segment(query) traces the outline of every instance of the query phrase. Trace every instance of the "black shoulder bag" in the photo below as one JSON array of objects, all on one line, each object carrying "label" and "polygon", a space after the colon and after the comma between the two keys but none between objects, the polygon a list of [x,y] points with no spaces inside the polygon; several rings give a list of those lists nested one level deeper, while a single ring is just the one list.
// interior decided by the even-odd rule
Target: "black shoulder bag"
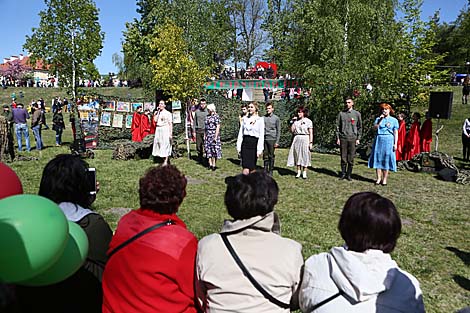
[{"label": "black shoulder bag", "polygon": [[[237,264],[240,268],[245,276],[249,279],[253,286],[267,299],[271,302],[284,309],[289,309],[290,305],[283,302],[275,298],[264,289],[248,271],[236,253],[229,241],[226,233],[221,233],[222,240]],[[315,310],[333,300],[344,293],[340,290],[339,292],[331,296],[312,307],[312,310]]]},{"label": "black shoulder bag", "polygon": [[174,225],[175,223],[173,220],[169,219],[167,221],[161,222],[143,230],[119,245],[108,254],[108,258],[109,258],[127,245],[139,238],[152,231],[164,226]]}]

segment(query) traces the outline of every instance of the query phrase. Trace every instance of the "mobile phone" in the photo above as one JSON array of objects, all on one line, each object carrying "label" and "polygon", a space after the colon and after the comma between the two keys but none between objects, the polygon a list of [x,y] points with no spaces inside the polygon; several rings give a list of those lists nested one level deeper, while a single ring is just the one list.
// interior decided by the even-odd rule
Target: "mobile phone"
[{"label": "mobile phone", "polygon": [[86,172],[88,189],[90,194],[96,194],[96,169],[94,168],[87,168]]}]

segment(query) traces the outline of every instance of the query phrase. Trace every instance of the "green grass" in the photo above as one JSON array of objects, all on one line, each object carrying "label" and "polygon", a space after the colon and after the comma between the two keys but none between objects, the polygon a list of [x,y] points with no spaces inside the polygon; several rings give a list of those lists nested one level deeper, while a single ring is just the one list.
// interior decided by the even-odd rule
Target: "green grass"
[{"label": "green grass", "polygon": [[[357,159],[352,182],[338,181],[339,155],[313,154],[313,171],[309,171],[309,180],[295,180],[292,168],[285,168],[288,149],[278,149],[274,176],[280,187],[279,202],[276,209],[281,219],[283,235],[299,241],[303,246],[304,257],[321,252],[342,244],[342,240],[337,230],[337,223],[343,204],[352,193],[363,191],[374,191],[391,199],[398,208],[404,223],[403,231],[393,255],[400,266],[417,277],[421,284],[427,312],[453,312],[469,304],[470,294],[470,271],[469,214],[470,186],[446,182],[437,179],[435,174],[401,171],[391,174],[387,187],[374,186],[375,172],[367,167],[366,160]],[[188,176],[187,196],[182,205],[179,214],[198,238],[219,231],[224,219],[228,217],[222,200],[225,190],[224,177],[240,173],[240,168],[236,163],[237,155],[233,145],[223,145],[223,159],[218,162],[219,169],[212,173],[186,156],[171,161]],[[97,176],[102,188],[94,205],[95,209],[103,214],[114,229],[120,216],[112,208],[125,208],[130,209],[138,207],[138,180],[152,164],[151,160],[115,161],[111,159],[112,151],[97,150],[94,159],[86,160],[90,165],[97,168]],[[40,152],[32,151],[29,155],[38,157],[38,161],[21,161],[10,164],[20,176],[26,193],[37,193],[42,170],[47,162],[58,153],[68,153],[68,146],[54,147],[54,131],[43,131],[46,149]],[[441,121],[445,126],[440,135],[440,151],[458,157],[456,164],[462,168],[470,166],[461,162],[461,128],[465,115],[470,115],[470,105],[462,106],[460,99],[460,88],[455,88],[452,119]],[[68,126],[63,140],[70,142],[72,136]],[[35,89],[28,89],[26,94],[33,93]],[[3,103],[5,94],[1,94]],[[438,121],[434,120],[434,129]]]}]

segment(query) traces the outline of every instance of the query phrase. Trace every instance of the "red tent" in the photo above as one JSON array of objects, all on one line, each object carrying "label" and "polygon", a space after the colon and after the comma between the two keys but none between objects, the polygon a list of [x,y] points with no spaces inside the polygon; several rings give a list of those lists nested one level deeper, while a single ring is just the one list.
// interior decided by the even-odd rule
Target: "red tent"
[{"label": "red tent", "polygon": [[272,68],[274,73],[272,78],[276,78],[277,76],[277,65],[274,63],[263,62],[259,62],[256,64],[256,68],[258,68],[260,66],[264,68],[266,70],[270,67]]}]

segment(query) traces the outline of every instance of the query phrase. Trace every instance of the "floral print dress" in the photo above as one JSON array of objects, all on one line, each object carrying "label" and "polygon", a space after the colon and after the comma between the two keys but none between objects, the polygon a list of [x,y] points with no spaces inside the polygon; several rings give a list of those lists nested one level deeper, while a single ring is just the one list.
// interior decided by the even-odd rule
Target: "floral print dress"
[{"label": "floral print dress", "polygon": [[220,133],[220,128],[219,130],[219,134],[216,138],[216,129],[219,124],[220,126],[220,119],[218,114],[211,114],[206,116],[205,123],[205,136],[204,147],[206,158],[215,158],[220,159],[222,156],[221,148]]}]

